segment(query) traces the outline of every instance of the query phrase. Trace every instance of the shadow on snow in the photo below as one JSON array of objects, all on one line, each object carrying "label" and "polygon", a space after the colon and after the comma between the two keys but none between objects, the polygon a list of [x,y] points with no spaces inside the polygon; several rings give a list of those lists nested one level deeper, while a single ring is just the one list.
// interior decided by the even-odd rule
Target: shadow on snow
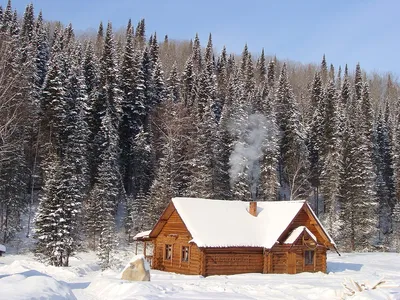
[{"label": "shadow on snow", "polygon": [[338,262],[328,262],[327,265],[327,270],[328,274],[330,272],[338,273],[336,272],[343,272],[347,270],[354,271],[360,271],[363,265],[361,264],[354,263]]}]

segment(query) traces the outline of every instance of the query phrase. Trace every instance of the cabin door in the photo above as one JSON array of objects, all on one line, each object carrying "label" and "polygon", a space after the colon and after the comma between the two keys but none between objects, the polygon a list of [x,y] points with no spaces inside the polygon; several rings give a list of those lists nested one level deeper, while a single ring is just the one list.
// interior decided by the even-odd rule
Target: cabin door
[{"label": "cabin door", "polygon": [[296,253],[294,252],[288,252],[288,274],[296,274]]}]

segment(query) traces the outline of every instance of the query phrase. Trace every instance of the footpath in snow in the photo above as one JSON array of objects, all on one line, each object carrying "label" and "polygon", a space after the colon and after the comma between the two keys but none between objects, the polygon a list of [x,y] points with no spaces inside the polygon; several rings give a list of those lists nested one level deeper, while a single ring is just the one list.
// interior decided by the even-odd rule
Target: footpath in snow
[{"label": "footpath in snow", "polygon": [[129,257],[121,255],[119,264],[115,269],[102,272],[97,263],[95,253],[79,253],[76,257],[71,259],[71,267],[63,268],[48,266],[36,261],[32,255],[7,255],[0,258],[0,299],[55,299],[122,299],[187,299],[292,299],[341,299],[343,290],[342,283],[351,278],[360,283],[372,284],[382,278],[386,281],[383,288],[360,293],[347,299],[400,299],[400,255],[395,253],[360,253],[344,254],[340,257],[333,253],[328,256],[328,274],[318,273],[305,273],[293,275],[259,274],[247,274],[227,276],[212,276],[204,278],[200,276],[189,276],[151,270],[151,282],[128,282],[119,279],[120,273]]}]

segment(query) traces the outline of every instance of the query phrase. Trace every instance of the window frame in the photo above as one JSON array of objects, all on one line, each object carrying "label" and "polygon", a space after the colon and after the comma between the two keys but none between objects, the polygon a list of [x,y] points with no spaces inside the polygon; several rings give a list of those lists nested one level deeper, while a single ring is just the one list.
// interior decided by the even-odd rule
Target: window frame
[{"label": "window frame", "polygon": [[172,261],[172,244],[165,244],[164,251],[164,260],[168,261]]},{"label": "window frame", "polygon": [[189,255],[190,251],[189,246],[182,246],[181,249],[181,262],[184,263],[188,263],[189,261]]},{"label": "window frame", "polygon": [[314,265],[315,259],[315,251],[313,250],[305,250],[304,253],[305,266],[309,266]]}]

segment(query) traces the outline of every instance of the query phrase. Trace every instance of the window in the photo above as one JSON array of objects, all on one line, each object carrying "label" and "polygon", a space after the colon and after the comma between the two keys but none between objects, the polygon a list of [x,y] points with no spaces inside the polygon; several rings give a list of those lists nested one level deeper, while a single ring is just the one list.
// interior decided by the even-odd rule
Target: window
[{"label": "window", "polygon": [[314,263],[314,251],[307,250],[306,252],[305,250],[305,265],[313,265]]},{"label": "window", "polygon": [[188,262],[189,258],[189,247],[185,246],[183,246],[182,249],[181,261],[184,262]]},{"label": "window", "polygon": [[172,245],[168,244],[166,244],[165,247],[165,260],[171,260],[172,256]]}]

